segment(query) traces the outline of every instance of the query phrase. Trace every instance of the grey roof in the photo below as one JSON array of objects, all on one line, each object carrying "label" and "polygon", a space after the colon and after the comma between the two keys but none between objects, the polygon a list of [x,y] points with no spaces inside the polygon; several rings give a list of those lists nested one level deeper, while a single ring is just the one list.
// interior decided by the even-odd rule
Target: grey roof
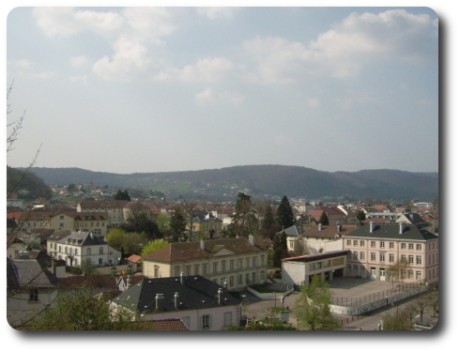
[{"label": "grey roof", "polygon": [[[183,283],[181,283],[180,277],[176,277],[145,279],[131,287],[113,300],[114,303],[121,305],[130,310],[145,314],[160,313],[182,310],[192,310],[237,305],[241,303],[241,300],[235,297],[224,289],[221,295],[221,300],[219,305],[218,298],[218,290],[221,286],[199,275],[193,276],[183,276]],[[157,294],[163,294],[164,298],[159,300],[159,308],[156,312],[156,302],[155,298]],[[175,306],[174,296],[177,292],[179,296],[177,309]]]},{"label": "grey roof", "polygon": [[[419,241],[426,241],[436,239],[439,237],[425,229],[421,229],[415,225],[402,223],[403,232],[400,235],[400,223],[374,223],[370,222],[360,227],[347,235],[344,235],[343,238],[372,238],[395,239],[393,240],[399,239]],[[371,226],[373,226],[374,231],[370,231]]]},{"label": "grey roof", "polygon": [[8,283],[12,287],[45,288],[49,288],[55,286],[59,280],[50,272],[39,264],[37,260],[21,260],[15,259],[7,262],[9,267],[7,271],[8,277]]},{"label": "grey roof", "polygon": [[49,237],[48,241],[53,241],[64,244],[69,244],[79,246],[102,245],[109,244],[100,237],[92,235],[88,232],[74,232],[67,230],[58,231]]}]

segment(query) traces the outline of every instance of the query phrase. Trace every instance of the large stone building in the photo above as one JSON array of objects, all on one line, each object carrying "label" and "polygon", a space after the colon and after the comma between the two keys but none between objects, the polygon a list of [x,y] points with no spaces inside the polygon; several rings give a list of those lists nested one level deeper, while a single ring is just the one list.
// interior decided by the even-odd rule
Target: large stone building
[{"label": "large stone building", "polygon": [[266,247],[255,243],[253,235],[248,238],[227,238],[187,242],[171,243],[143,257],[143,275],[153,278],[162,277],[178,277],[182,274],[186,276],[195,275],[200,275],[232,290],[241,289],[251,284],[266,283],[268,251]]},{"label": "large stone building", "polygon": [[438,248],[438,236],[413,224],[399,223],[377,223],[371,222],[342,237],[344,241],[344,250],[349,250],[345,276],[381,280],[397,280],[407,282],[434,283],[438,281],[438,267],[439,263]]}]

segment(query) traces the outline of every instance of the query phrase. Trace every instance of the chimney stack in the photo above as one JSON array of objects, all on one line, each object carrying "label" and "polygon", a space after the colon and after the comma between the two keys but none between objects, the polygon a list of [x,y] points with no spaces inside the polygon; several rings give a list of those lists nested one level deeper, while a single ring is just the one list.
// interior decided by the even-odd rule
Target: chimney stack
[{"label": "chimney stack", "polygon": [[175,309],[178,309],[179,305],[179,293],[177,292],[175,292],[174,297],[174,305]]},{"label": "chimney stack", "polygon": [[205,244],[203,239],[201,239],[200,242],[200,246],[201,250],[204,250],[205,248]]},{"label": "chimney stack", "polygon": [[159,308],[159,300],[164,298],[163,294],[159,293],[160,294],[156,294],[155,298],[156,306],[155,305],[157,311]]},{"label": "chimney stack", "polygon": [[221,296],[223,291],[222,288],[219,288],[218,291],[217,296],[218,294],[218,303],[220,306],[221,302]]},{"label": "chimney stack", "polygon": [[180,272],[180,283],[183,284],[183,272]]},{"label": "chimney stack", "polygon": [[318,225],[318,231],[321,231],[322,229],[322,225],[320,222]]},{"label": "chimney stack", "polygon": [[131,278],[129,274],[127,277],[126,284],[128,289],[131,285]]},{"label": "chimney stack", "polygon": [[402,235],[404,227],[403,226],[403,222],[399,222],[399,235]]},{"label": "chimney stack", "polygon": [[254,245],[254,236],[252,235],[250,235],[248,236],[250,244],[253,245]]},{"label": "chimney stack", "polygon": [[373,231],[373,222],[371,221],[369,222],[370,226],[370,233],[374,232]]}]

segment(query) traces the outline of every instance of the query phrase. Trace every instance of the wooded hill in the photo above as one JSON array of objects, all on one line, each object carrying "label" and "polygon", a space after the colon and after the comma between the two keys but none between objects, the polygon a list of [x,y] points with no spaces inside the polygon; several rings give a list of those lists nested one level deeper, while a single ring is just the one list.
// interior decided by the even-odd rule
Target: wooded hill
[{"label": "wooded hill", "polygon": [[160,191],[166,194],[170,198],[181,196],[185,198],[230,199],[235,199],[236,194],[241,191],[255,197],[259,196],[278,197],[285,195],[289,197],[306,197],[310,199],[316,199],[327,196],[335,197],[352,196],[358,198],[370,197],[384,199],[403,200],[411,198],[424,199],[428,200],[438,195],[438,173],[417,173],[386,169],[374,170],[364,170],[356,172],[326,172],[298,166],[266,165],[253,165],[194,171],[122,174],[95,172],[77,168],[30,168],[33,172],[47,184],[56,184],[65,185],[73,183],[93,183],[101,186],[118,187],[122,189],[133,188]]}]

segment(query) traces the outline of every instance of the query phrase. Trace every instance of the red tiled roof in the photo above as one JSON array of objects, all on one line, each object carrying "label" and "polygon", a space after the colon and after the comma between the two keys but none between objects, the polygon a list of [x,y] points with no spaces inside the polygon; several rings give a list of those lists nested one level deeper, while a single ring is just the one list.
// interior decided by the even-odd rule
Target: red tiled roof
[{"label": "red tiled roof", "polygon": [[139,323],[139,330],[146,331],[146,330],[151,331],[187,331],[189,330],[183,322],[179,319],[170,319],[166,320],[148,321],[143,321]]},{"label": "red tiled roof", "polygon": [[133,254],[134,255],[132,255],[129,257],[125,259],[131,262],[137,262],[141,260],[142,258],[141,256]]},{"label": "red tiled roof", "polygon": [[63,289],[86,288],[102,288],[109,289],[118,290],[117,282],[115,276],[111,275],[90,275],[88,276],[71,276],[64,278],[60,279],[60,288]]}]

